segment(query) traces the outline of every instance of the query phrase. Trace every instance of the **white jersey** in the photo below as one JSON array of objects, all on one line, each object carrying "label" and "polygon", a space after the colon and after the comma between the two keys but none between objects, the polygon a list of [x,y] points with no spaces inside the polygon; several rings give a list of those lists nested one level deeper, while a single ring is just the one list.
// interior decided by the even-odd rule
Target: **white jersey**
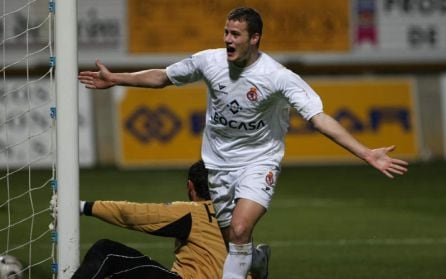
[{"label": "white jersey", "polygon": [[251,164],[268,162],[279,166],[284,154],[284,137],[289,127],[289,108],[294,107],[303,118],[307,120],[322,111],[322,103],[319,97],[310,86],[297,75],[284,67],[266,54],[262,53],[255,63],[245,68],[239,68],[227,61],[226,49],[212,49],[197,53],[188,58],[169,66],[166,70],[168,77],[174,85],[182,85],[200,80],[204,80],[208,88],[206,123],[203,136],[202,151],[202,157],[208,169],[225,170],[233,170]]}]

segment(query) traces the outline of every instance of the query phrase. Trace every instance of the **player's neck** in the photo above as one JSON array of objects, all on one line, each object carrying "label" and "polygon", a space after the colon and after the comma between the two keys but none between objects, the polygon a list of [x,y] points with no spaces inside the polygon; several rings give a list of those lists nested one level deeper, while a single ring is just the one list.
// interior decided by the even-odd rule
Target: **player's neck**
[{"label": "player's neck", "polygon": [[251,53],[248,58],[240,61],[234,61],[233,63],[236,67],[241,68],[246,68],[250,66],[255,63],[260,56],[260,52],[258,51],[254,51],[256,52]]}]

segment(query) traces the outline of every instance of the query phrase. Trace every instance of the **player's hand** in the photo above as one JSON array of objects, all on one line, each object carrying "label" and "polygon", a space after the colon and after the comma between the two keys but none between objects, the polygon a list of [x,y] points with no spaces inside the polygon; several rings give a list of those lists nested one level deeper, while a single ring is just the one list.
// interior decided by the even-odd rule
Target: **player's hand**
[{"label": "player's hand", "polygon": [[402,160],[394,158],[388,156],[387,153],[391,152],[396,149],[394,145],[393,146],[375,149],[371,150],[370,154],[365,158],[366,162],[380,171],[390,178],[394,178],[393,174],[403,175],[408,171],[407,167],[408,163]]},{"label": "player's hand", "polygon": [[83,84],[85,84],[85,87],[91,89],[106,89],[111,87],[115,85],[112,79],[112,73],[108,70],[106,66],[97,59],[96,61],[96,65],[100,71],[86,71],[80,72],[78,76],[78,80]]}]

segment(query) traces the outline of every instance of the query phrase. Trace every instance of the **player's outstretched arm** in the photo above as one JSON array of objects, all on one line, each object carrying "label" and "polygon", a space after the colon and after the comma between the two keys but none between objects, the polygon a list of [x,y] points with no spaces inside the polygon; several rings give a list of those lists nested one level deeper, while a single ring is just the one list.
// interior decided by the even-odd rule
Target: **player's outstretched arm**
[{"label": "player's outstretched arm", "polygon": [[396,146],[392,145],[392,146],[374,149],[370,150],[370,151],[364,159],[368,163],[383,173],[390,178],[393,178],[394,174],[402,175],[407,172],[407,168],[408,162],[388,156],[387,153],[394,151]]},{"label": "player's outstretched arm", "polygon": [[79,73],[78,78],[80,82],[90,89],[106,89],[116,85],[127,86],[154,88],[162,88],[172,84],[168,78],[165,69],[153,69],[129,73],[111,73],[108,68],[97,59],[96,64],[98,71],[83,71]]},{"label": "player's outstretched arm", "polygon": [[312,117],[310,121],[317,130],[339,145],[343,147],[378,170],[390,178],[393,178],[395,174],[402,175],[407,172],[407,167],[408,163],[402,160],[393,158],[387,155],[387,154],[395,149],[395,146],[386,147],[374,149],[369,149],[358,141],[344,128],[334,119],[323,112]]},{"label": "player's outstretched arm", "polygon": [[84,71],[80,72],[78,76],[78,80],[88,88],[91,89],[106,89],[111,87],[117,85],[113,78],[113,74],[108,70],[108,68],[97,59],[96,62],[96,66],[98,67],[98,71]]}]

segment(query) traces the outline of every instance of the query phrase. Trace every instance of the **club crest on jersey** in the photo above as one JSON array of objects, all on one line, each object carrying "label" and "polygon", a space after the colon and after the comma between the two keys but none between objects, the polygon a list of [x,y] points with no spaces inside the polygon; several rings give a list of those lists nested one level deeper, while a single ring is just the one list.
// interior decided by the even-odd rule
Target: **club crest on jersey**
[{"label": "club crest on jersey", "polygon": [[249,100],[253,102],[257,101],[258,97],[257,89],[255,87],[251,87],[249,91],[248,91],[246,95],[248,99]]},{"label": "club crest on jersey", "polygon": [[272,171],[271,171],[266,175],[265,180],[267,184],[267,185],[272,186],[273,186],[274,182],[274,175]]}]

